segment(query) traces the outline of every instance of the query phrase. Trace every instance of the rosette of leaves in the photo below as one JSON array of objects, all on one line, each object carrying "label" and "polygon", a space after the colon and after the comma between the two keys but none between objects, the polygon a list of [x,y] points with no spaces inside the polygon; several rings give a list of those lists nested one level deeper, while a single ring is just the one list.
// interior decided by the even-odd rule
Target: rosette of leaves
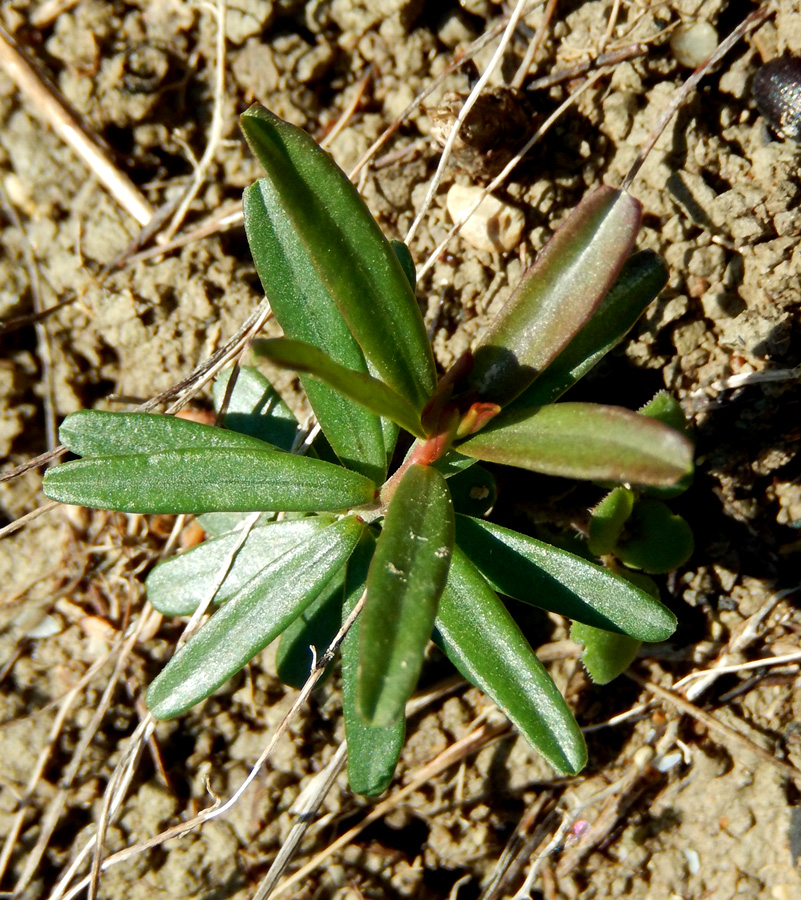
[{"label": "rosette of leaves", "polygon": [[[156,718],[173,718],[210,695],[279,635],[278,671],[291,683],[302,682],[312,663],[311,647],[321,651],[362,596],[365,608],[342,644],[342,679],[351,786],[360,793],[378,794],[391,779],[403,741],[405,705],[414,689],[431,636],[465,677],[489,695],[558,773],[576,773],[586,762],[586,747],[575,719],[499,594],[638,641],[663,641],[673,633],[676,618],[648,591],[588,560],[482,518],[492,498],[493,481],[477,460],[575,478],[653,487],[675,485],[692,469],[692,445],[684,435],[660,421],[619,407],[555,401],[622,338],[666,281],[663,263],[652,253],[630,255],[640,226],[640,204],[627,193],[602,186],[589,196],[556,233],[478,344],[439,381],[413,287],[413,268],[407,248],[387,241],[351,183],[310,136],[256,106],[243,115],[243,131],[267,174],[244,193],[245,226],[256,268],[285,337],[257,343],[259,354],[299,374],[322,431],[306,456],[290,452],[295,431],[291,416],[262,375],[244,368],[231,390],[216,386],[230,401],[217,428],[157,415],[82,411],[64,420],[60,440],[81,458],[48,471],[45,494],[65,502],[140,513],[195,513],[209,535],[207,542],[158,566],[148,578],[148,598],[164,614],[187,615],[211,598],[215,611],[178,651],[148,689],[147,702]],[[394,461],[401,429],[414,438],[404,459]]]}]

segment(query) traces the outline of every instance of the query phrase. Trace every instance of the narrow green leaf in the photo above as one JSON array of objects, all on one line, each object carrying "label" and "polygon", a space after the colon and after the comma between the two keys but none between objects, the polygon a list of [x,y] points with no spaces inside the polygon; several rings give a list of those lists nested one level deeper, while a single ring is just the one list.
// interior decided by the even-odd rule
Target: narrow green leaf
[{"label": "narrow green leaf", "polygon": [[59,429],[59,439],[71,451],[82,457],[95,457],[155,453],[166,450],[230,448],[249,448],[266,451],[274,448],[262,441],[248,435],[161,414],[114,412],[83,410],[67,416]]},{"label": "narrow green leaf", "polygon": [[307,372],[314,378],[324,381],[328,386],[376,414],[390,419],[417,437],[425,438],[419,414],[412,405],[381,381],[363,373],[354,371],[338,364],[317,348],[309,344],[284,338],[253,341],[254,351],[277,364],[298,372]]},{"label": "narrow green leaf", "polygon": [[650,594],[599,566],[571,553],[517,532],[487,522],[458,515],[456,519],[456,542],[494,589],[515,599],[595,627],[630,635],[644,641],[662,641],[671,636],[676,628],[676,617]]},{"label": "narrow green leaf", "polygon": [[[674,429],[692,441],[691,430],[677,399],[667,391],[661,390],[637,412],[641,414],[653,418]],[[690,471],[674,485],[657,487],[653,486],[643,489],[647,495],[665,499],[671,499],[685,492],[692,485],[694,472]]]},{"label": "narrow green leaf", "polygon": [[[197,515],[195,520],[209,537],[217,537],[236,530],[251,513],[245,512],[210,512]],[[274,522],[277,514],[273,512],[262,512],[257,520],[254,527],[260,527]],[[297,513],[293,515],[297,517],[305,514]]]},{"label": "narrow green leaf", "polygon": [[47,497],[61,502],[136,513],[197,513],[215,511],[293,510],[298,511],[341,510],[373,501],[376,486],[363,476],[327,462],[280,452],[233,447],[216,449],[191,449],[125,456],[103,457],[70,462],[51,469],[44,475],[43,490]]},{"label": "narrow green leaf", "polygon": [[416,290],[416,269],[414,261],[408,246],[401,240],[391,239],[390,244],[403,269],[412,291]]},{"label": "narrow green leaf", "polygon": [[[293,233],[293,255],[303,254],[314,264],[315,276],[335,302],[366,357],[374,364],[379,377],[421,411],[435,388],[436,380],[433,356],[418,306],[403,267],[353,185],[328,155],[305,133],[263,109],[254,105],[242,117],[242,127],[250,145],[269,176],[245,193],[245,222],[252,248],[262,237],[251,228],[257,203],[267,216],[284,219]],[[333,353],[329,353],[336,361],[355,369]],[[287,331],[290,337],[316,342]],[[272,303],[274,292],[266,287]],[[256,260],[261,277],[263,266]]]},{"label": "narrow green leaf", "polygon": [[593,682],[599,684],[608,684],[628,668],[635,659],[640,646],[640,641],[620,634],[614,634],[580,623],[574,623],[571,629],[571,640],[583,646],[582,662]]},{"label": "narrow green leaf", "polygon": [[464,515],[480,518],[488,514],[493,507],[497,499],[497,486],[494,476],[483,466],[477,464],[458,473],[448,479],[448,486],[451,493],[455,511]]},{"label": "narrow green leaf", "polygon": [[519,395],[564,349],[590,318],[608,291],[630,253],[640,227],[642,205],[628,193],[601,185],[582,201],[549,241],[497,317],[480,337],[474,349],[474,365],[466,381],[467,388],[476,391],[479,400],[505,405]]},{"label": "narrow green leaf", "polygon": [[[259,276],[274,313],[286,336],[312,344],[349,369],[368,373],[366,361],[346,322],[315,267],[315,261],[297,234],[290,216],[284,205],[285,199],[264,180],[247,188],[242,198],[247,236]],[[340,459],[347,465],[379,482],[383,480],[385,473],[385,455],[380,423],[372,413],[318,381],[301,375],[301,382],[323,431]]]},{"label": "narrow green leaf", "polygon": [[588,403],[559,403],[553,405],[501,414],[484,429],[457,446],[460,453],[483,460],[515,466],[550,475],[591,480],[654,485],[673,484],[692,470],[693,446],[687,438],[657,421],[622,408]]},{"label": "narrow green leaf", "polygon": [[[277,319],[288,337],[305,341],[323,350],[334,359],[351,369],[367,373],[365,359],[348,326],[316,269],[314,260],[295,231],[290,216],[282,205],[283,199],[272,190],[268,181],[249,186],[243,197],[246,231],[258,273]],[[385,474],[384,453],[379,424],[373,415],[320,382],[301,377],[301,381],[323,431],[337,454],[348,466],[381,482]]]},{"label": "narrow green leaf", "polygon": [[592,511],[589,527],[588,548],[593,555],[602,556],[612,553],[619,539],[624,527],[634,508],[635,497],[634,492],[627,488],[620,486],[613,489]]},{"label": "narrow green leaf", "polygon": [[218,610],[179,650],[153,682],[147,693],[148,707],[156,718],[167,719],[178,715],[208,696],[240,670],[314,600],[346,562],[358,541],[363,525],[356,517],[347,516],[280,557],[254,577],[236,596]]},{"label": "narrow green leaf", "polygon": [[400,717],[417,682],[427,642],[430,638],[439,598],[446,582],[453,540],[454,520],[453,507],[445,480],[437,470],[427,466],[411,465],[404,474],[389,505],[367,580],[367,600],[362,614],[359,683],[359,708],[365,720],[372,725],[389,725]]},{"label": "narrow green leaf", "polygon": [[[311,673],[315,662],[326,651],[340,629],[345,573],[344,566],[326,587],[289,625],[281,636],[276,655],[276,669],[279,679],[286,684],[301,690]],[[330,673],[332,663],[327,668],[325,677]]]},{"label": "narrow green leaf", "polygon": [[686,563],[694,551],[694,540],[691,528],[682,517],[674,513],[661,501],[653,499],[641,499],[636,503],[631,517],[626,523],[626,528],[614,551],[615,555],[625,564],[652,574],[665,574]]},{"label": "narrow green leaf", "polygon": [[441,599],[436,625],[437,641],[460,672],[497,703],[534,749],[541,753],[556,771],[563,774],[577,774],[586,763],[586,748],[582,734],[566,703],[509,612],[465,554],[456,546],[446,588]]},{"label": "narrow green leaf", "polygon": [[[238,369],[236,380],[220,423],[231,430],[252,436],[288,452],[292,449],[297,432],[298,424],[294,416],[267,379],[255,367],[243,366]],[[233,368],[227,368],[213,381],[212,390],[215,408],[220,413]]]},{"label": "narrow green leaf", "polygon": [[219,587],[214,596],[216,606],[232,598],[260,571],[284,554],[315,535],[335,521],[330,514],[272,523],[252,528],[243,542],[241,532],[235,531],[207,540],[201,544],[156,566],[147,577],[146,582],[148,600],[154,608],[165,615],[191,615],[202,601],[206,599],[219,583]]},{"label": "narrow green leaf", "polygon": [[511,404],[509,409],[529,408],[553,402],[585,375],[610,351],[619,344],[666,284],[668,275],[666,266],[660,257],[651,250],[644,250],[635,254],[626,261],[618,277],[594,313],[570,342],[528,389]]},{"label": "narrow green leaf", "polygon": [[[376,796],[386,790],[392,780],[405,737],[405,712],[389,725],[377,726],[367,724],[359,713],[357,706],[357,691],[361,618],[350,629],[341,646],[342,670],[343,708],[348,751],[348,776],[351,789],[358,794]],[[365,529],[359,544],[348,562],[345,599],[342,610],[343,624],[365,591],[368,569],[374,553],[376,542],[370,530]]]}]

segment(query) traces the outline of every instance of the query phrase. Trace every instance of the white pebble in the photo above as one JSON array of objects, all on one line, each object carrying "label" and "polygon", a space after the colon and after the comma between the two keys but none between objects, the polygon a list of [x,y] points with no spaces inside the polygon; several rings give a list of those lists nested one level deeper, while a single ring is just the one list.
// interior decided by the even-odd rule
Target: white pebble
[{"label": "white pebble", "polygon": [[465,220],[483,191],[479,186],[465,186],[454,184],[449,190],[447,196],[447,208],[450,216],[454,223],[464,222],[460,233],[467,242],[477,249],[490,252],[507,252],[515,248],[521,240],[525,224],[525,216],[521,210],[505,203],[492,195],[486,195],[469,219]]},{"label": "white pebble", "polygon": [[697,875],[700,871],[701,866],[699,854],[693,849],[686,848],[682,850],[687,862],[688,870],[691,875]]},{"label": "white pebble", "polygon": [[26,636],[31,639],[44,639],[59,634],[63,631],[63,625],[58,619],[50,615],[45,615],[38,623],[27,631]]},{"label": "white pebble", "polygon": [[697,22],[697,23],[681,25],[675,29],[670,41],[671,50],[675,59],[682,65],[693,69],[698,67],[709,58],[718,45],[718,35],[716,29],[707,22]]},{"label": "white pebble", "polygon": [[643,770],[647,768],[651,763],[655,755],[655,752],[652,747],[646,745],[639,748],[635,753],[633,757],[634,764],[638,769]]},{"label": "white pebble", "polygon": [[683,761],[683,756],[681,752],[677,751],[672,751],[663,755],[654,762],[654,768],[663,773],[667,772]]}]

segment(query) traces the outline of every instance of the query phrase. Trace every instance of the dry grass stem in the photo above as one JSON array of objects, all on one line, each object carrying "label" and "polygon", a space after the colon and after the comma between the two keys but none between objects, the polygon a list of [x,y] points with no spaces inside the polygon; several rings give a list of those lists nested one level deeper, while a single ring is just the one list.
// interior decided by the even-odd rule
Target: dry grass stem
[{"label": "dry grass stem", "polygon": [[556,9],[557,0],[548,0],[545,10],[534,37],[529,43],[524,56],[510,84],[511,88],[518,90],[522,87],[525,79],[529,74],[534,59],[542,44]]},{"label": "dry grass stem", "polygon": [[732,743],[746,750],[776,768],[801,786],[801,770],[758,745],[740,732],[721,722],[718,718],[694,705],[673,691],[661,687],[641,677],[628,669],[624,674],[649,692],[666,701],[681,712],[690,716],[719,737],[723,738],[724,743]]},{"label": "dry grass stem", "polygon": [[91,133],[71,110],[56,90],[41,77],[20,51],[13,37],[0,26],[0,64],[15,83],[37,115],[58,134],[61,139],[73,149],[124,210],[130,214],[140,225],[146,225],[154,213],[149,202],[134,184],[115,164],[110,153],[97,136]]},{"label": "dry grass stem", "polygon": [[203,4],[214,12],[216,20],[216,48],[214,98],[211,123],[204,153],[194,168],[192,179],[173,216],[162,237],[165,242],[171,240],[181,225],[191,205],[204,183],[208,172],[216,156],[222,136],[224,125],[225,81],[225,59],[226,41],[225,24],[226,0],[218,0],[214,3]]},{"label": "dry grass stem", "polygon": [[508,720],[500,723],[483,725],[463,738],[457,741],[425,766],[403,787],[372,808],[359,823],[351,828],[286,880],[278,884],[271,896],[281,896],[301,882],[324,862],[353,841],[369,824],[382,818],[403,800],[446,769],[479,750],[509,729]]},{"label": "dry grass stem", "polygon": [[679,692],[691,702],[699,697],[724,673],[722,669],[734,662],[736,655],[754,644],[763,632],[766,620],[780,602],[798,592],[801,586],[797,586],[772,593],[758,611],[744,621],[732,635],[726,646],[720,653],[713,667],[703,672],[692,673],[674,684],[673,691]]}]

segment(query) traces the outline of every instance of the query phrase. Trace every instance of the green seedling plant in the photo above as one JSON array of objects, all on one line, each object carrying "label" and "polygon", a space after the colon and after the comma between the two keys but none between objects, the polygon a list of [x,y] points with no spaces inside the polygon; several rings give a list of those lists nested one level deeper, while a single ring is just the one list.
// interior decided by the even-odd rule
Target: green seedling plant
[{"label": "green seedling plant", "polygon": [[[650,570],[635,553],[624,554],[636,514],[652,523],[643,544],[659,544],[664,523],[647,505],[664,501],[647,493],[685,486],[692,469],[692,442],[664,411],[560,401],[560,397],[621,340],[666,282],[665,266],[651,251],[632,253],[640,225],[641,204],[626,191],[600,186],[566,219],[472,349],[439,379],[414,290],[414,268],[406,246],[386,239],[350,181],[310,136],[258,106],[245,112],[241,127],[267,175],[244,191],[245,226],[255,265],[284,337],[254,342],[257,355],[298,373],[321,431],[304,453],[295,452],[296,423],[265,377],[252,367],[222,374],[214,387],[221,428],[162,415],[85,411],[66,417],[59,438],[79,459],[51,469],[45,477],[45,494],[63,502],[138,513],[194,513],[207,533],[206,542],[155,567],[146,583],[151,604],[166,615],[190,615],[211,602],[213,613],[177,652],[149,687],[147,704],[156,719],[172,719],[208,697],[279,636],[278,670],[286,682],[300,684],[345,620],[364,605],[340,647],[350,782],[355,791],[373,795],[387,788],[404,741],[405,705],[415,688],[431,636],[462,674],[492,698],[558,773],[577,773],[587,761],[583,736],[570,710],[500,595],[565,616],[582,626],[590,660],[601,659],[601,679],[619,669],[620,639],[633,644],[670,638],[677,620],[628,565]],[[486,520],[495,485],[482,461],[616,486],[594,514],[589,547],[611,567]],[[612,636],[609,647],[585,635]]]},{"label": "green seedling plant", "polygon": [[[692,554],[694,547],[692,530],[686,521],[671,510],[665,501],[682,494],[692,482],[692,471],[670,487],[620,485],[613,488],[591,512],[587,538],[587,550],[596,557],[602,558],[608,569],[631,581],[658,599],[659,589],[650,575],[667,573],[684,564]],[[607,683],[623,672],[634,659],[642,642],[628,635],[612,633],[575,620],[571,628],[571,638],[583,647],[582,661],[594,682]],[[661,391],[639,411],[687,434],[687,424],[678,402],[667,391]]]}]

